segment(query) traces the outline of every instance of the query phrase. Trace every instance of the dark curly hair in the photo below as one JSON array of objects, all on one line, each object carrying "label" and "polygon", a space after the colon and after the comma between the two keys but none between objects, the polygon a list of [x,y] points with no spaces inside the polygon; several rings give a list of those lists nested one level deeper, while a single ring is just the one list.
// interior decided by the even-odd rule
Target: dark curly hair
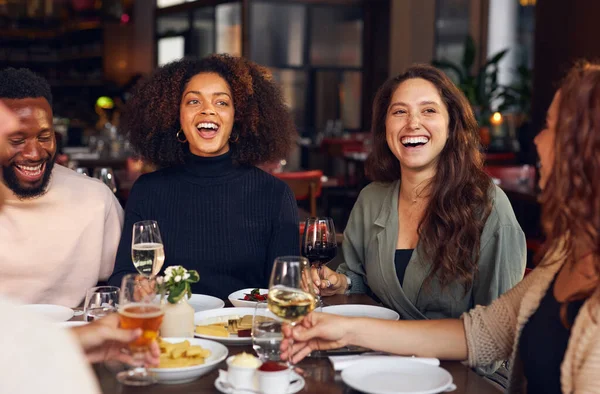
[{"label": "dark curly hair", "polygon": [[443,72],[429,65],[414,65],[404,73],[388,80],[379,90],[373,104],[373,117],[372,126],[373,150],[366,163],[367,172],[370,178],[376,181],[391,182],[401,179],[401,170],[399,161],[390,150],[386,140],[386,118],[391,99],[398,86],[408,79],[421,78],[430,82],[436,87],[448,111],[449,117],[449,128],[448,139],[440,155],[435,176],[428,187],[430,200],[418,228],[419,239],[425,254],[432,263],[432,269],[425,281],[426,285],[436,277],[443,288],[456,280],[463,284],[466,293],[471,287],[478,270],[477,262],[479,257],[480,237],[493,203],[488,195],[493,185],[491,179],[483,170],[483,156],[481,152],[477,124],[471,107],[464,95]]},{"label": "dark curly hair", "polygon": [[24,68],[17,69],[13,68],[7,68],[0,71],[0,97],[8,99],[19,99],[44,97],[52,107],[53,100],[50,86],[46,79],[28,69]]},{"label": "dark curly hair", "polygon": [[215,73],[221,76],[231,88],[235,110],[235,116],[232,134],[237,141],[230,144],[233,158],[238,164],[253,165],[282,159],[289,153],[296,135],[296,130],[279,88],[272,80],[270,72],[265,68],[243,58],[226,55],[212,55],[202,59],[184,59],[170,63],[156,70],[149,79],[141,81],[136,87],[131,98],[127,103],[122,120],[122,129],[137,152],[145,159],[160,167],[167,167],[183,163],[189,145],[177,141],[176,134],[180,128],[180,102],[184,90],[191,77],[201,73]]},{"label": "dark curly hair", "polygon": [[[542,194],[542,227],[547,238],[535,259],[540,263],[546,255],[555,251],[557,246],[565,247],[561,251],[567,263],[574,263],[580,260],[586,255],[591,255],[594,260],[596,272],[600,277],[600,100],[600,64],[592,64],[585,62],[580,62],[572,68],[559,88],[560,96],[555,133],[553,166]],[[568,302],[587,298],[595,291],[600,291],[597,287],[573,295],[563,305],[561,315],[566,326],[566,306]],[[555,262],[549,258],[548,264]]]}]

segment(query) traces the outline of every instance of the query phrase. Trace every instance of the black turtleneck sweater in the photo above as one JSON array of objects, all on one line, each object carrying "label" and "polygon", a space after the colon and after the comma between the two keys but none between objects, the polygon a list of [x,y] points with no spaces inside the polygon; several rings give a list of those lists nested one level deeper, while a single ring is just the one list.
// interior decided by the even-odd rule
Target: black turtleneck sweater
[{"label": "black turtleneck sweater", "polygon": [[163,169],[140,177],[131,190],[125,212],[125,222],[117,254],[114,271],[108,283],[119,287],[124,274],[136,272],[131,260],[132,227],[135,222],[143,220],[156,220],[159,225],[166,257],[163,269],[172,265],[181,265],[188,269],[197,269],[201,280],[192,286],[193,293],[206,294],[225,299],[230,293],[244,288],[267,287],[274,259],[283,255],[299,255],[298,211],[294,195],[285,183],[255,167],[234,165],[229,152],[218,157],[208,158],[189,155],[185,165]]}]

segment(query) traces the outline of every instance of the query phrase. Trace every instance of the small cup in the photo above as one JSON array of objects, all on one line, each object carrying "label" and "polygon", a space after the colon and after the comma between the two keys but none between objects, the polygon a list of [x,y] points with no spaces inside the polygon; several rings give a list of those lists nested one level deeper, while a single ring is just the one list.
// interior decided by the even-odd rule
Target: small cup
[{"label": "small cup", "polygon": [[228,366],[227,377],[228,382],[236,389],[247,389],[254,390],[256,386],[255,375],[258,367],[247,367],[232,365],[231,363],[235,356],[231,356],[227,358],[226,362]]},{"label": "small cup", "polygon": [[[281,364],[278,364],[285,368],[285,369],[274,371],[264,371],[259,368],[256,372],[258,383],[258,390],[264,394],[283,394],[287,393],[290,383],[290,369]],[[275,364],[274,362],[268,362]]]}]

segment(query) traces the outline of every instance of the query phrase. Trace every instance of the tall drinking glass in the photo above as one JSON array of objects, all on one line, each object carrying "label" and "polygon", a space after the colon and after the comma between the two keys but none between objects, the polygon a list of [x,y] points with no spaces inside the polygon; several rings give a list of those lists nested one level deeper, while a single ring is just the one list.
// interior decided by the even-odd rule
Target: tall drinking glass
[{"label": "tall drinking glass", "polygon": [[140,274],[147,276],[154,276],[158,274],[162,268],[165,258],[163,243],[157,221],[151,220],[135,222],[133,226],[132,243],[132,260],[134,265]]},{"label": "tall drinking glass", "polygon": [[139,329],[143,331],[142,335],[129,345],[135,364],[133,369],[117,373],[117,380],[125,385],[144,386],[157,382],[155,378],[144,366],[145,354],[148,350],[151,343],[157,339],[164,314],[164,292],[160,283],[161,278],[151,277],[135,274],[129,274],[124,277],[122,283],[119,306],[120,327],[124,329]]},{"label": "tall drinking glass", "polygon": [[[334,224],[332,219],[328,217],[312,217],[305,220],[302,241],[302,255],[307,258],[312,266],[316,267],[320,274],[321,267],[334,259],[337,254],[337,244]],[[317,304],[322,306],[322,301],[319,295],[317,295]]]},{"label": "tall drinking glass", "polygon": [[262,362],[271,361],[280,361],[280,346],[283,338],[281,321],[271,312],[270,312],[266,301],[256,302],[252,325],[252,342],[253,348],[259,358]]},{"label": "tall drinking glass", "polygon": [[119,304],[119,298],[120,288],[113,286],[99,286],[91,288],[86,291],[86,295],[84,303],[84,315],[86,320],[90,322],[103,317],[113,312],[116,312]]}]

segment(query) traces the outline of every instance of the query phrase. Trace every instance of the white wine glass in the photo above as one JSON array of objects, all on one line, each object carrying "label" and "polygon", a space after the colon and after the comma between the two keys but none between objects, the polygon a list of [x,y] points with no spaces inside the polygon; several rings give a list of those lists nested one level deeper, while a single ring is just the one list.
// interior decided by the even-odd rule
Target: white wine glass
[{"label": "white wine glass", "polygon": [[[313,290],[312,282],[310,280],[309,262],[306,258],[299,256],[283,256],[275,259],[270,279],[269,292],[267,299],[268,310],[284,322],[293,326],[300,322],[303,318],[315,309],[316,305],[316,299]],[[287,363],[292,366],[291,356]]]},{"label": "white wine glass", "polygon": [[275,315],[289,324],[294,325],[301,320],[315,308],[315,297],[311,290],[312,286],[307,281],[309,273],[307,271],[309,263],[306,258],[299,256],[283,256],[275,259],[270,279],[268,299],[268,308]]},{"label": "white wine glass", "polygon": [[140,274],[150,277],[157,275],[162,268],[165,260],[164,248],[157,221],[151,220],[135,222],[133,226],[132,243],[132,260],[135,267]]}]

